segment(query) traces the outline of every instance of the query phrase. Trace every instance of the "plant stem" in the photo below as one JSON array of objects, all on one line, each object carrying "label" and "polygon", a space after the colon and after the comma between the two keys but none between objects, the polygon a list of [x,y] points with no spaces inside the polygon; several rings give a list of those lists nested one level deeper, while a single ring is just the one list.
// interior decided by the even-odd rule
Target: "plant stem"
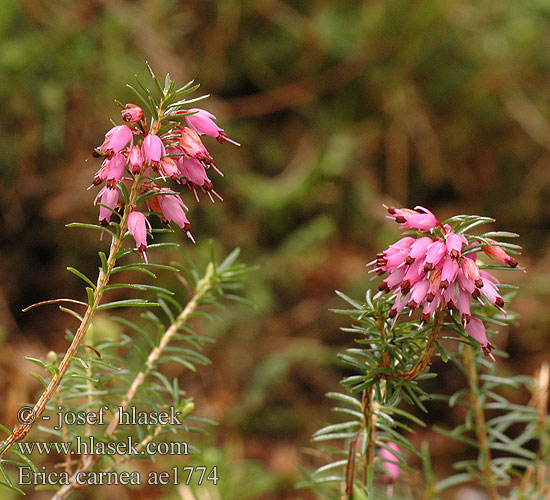
[{"label": "plant stem", "polygon": [[193,296],[184,309],[166,331],[162,337],[159,343],[150,353],[144,367],[134,379],[124,398],[118,408],[106,431],[105,436],[112,437],[118,426],[119,416],[121,412],[125,411],[137,392],[138,388],[142,385],[148,375],[154,368],[158,360],[166,347],[172,338],[185,323],[196,309],[200,300],[210,287],[211,281],[213,277],[214,270],[212,266],[208,266],[205,276],[198,282]]},{"label": "plant stem", "polygon": [[[126,410],[149,373],[154,369],[155,365],[172,338],[189,319],[197,308],[201,300],[211,287],[214,276],[214,270],[213,266],[209,265],[204,276],[196,285],[194,294],[184,309],[166,331],[162,337],[158,345],[151,351],[145,364],[141,371],[137,374],[130,386],[105,432],[106,437],[112,438],[119,424],[119,416],[121,412]],[[69,483],[58,490],[51,500],[61,500],[67,497],[76,484],[77,474],[80,472],[85,472],[95,465],[101,456],[92,454],[83,457],[81,466],[76,470]],[[139,445],[144,446],[151,440],[155,438],[154,434],[150,439],[147,436]]]},{"label": "plant stem", "polygon": [[373,389],[370,388],[363,391],[362,403],[365,429],[366,429],[367,441],[364,459],[364,473],[363,484],[366,485],[369,477],[368,470],[374,467],[375,449],[375,435],[376,417],[374,413],[375,405],[373,398]]},{"label": "plant stem", "polygon": [[388,375],[384,374],[378,375],[382,378],[398,378],[406,381],[410,381],[415,379],[424,372],[424,371],[430,363],[436,348],[436,342],[440,332],[444,317],[445,312],[440,310],[436,313],[433,326],[430,332],[427,344],[423,349],[421,356],[415,365],[411,369],[395,374],[390,374]]},{"label": "plant stem", "polygon": [[116,265],[117,255],[121,249],[124,236],[127,230],[128,217],[134,206],[141,189],[143,176],[139,175],[134,181],[129,196],[129,202],[126,206],[121,220],[118,234],[113,238],[105,270],[101,267],[93,297],[93,302],[88,305],[84,315],[71,343],[58,367],[59,371],[55,374],[35,405],[33,409],[33,421],[29,423],[21,423],[5,441],[1,443],[0,457],[1,459],[13,445],[24,438],[46,409],[47,404],[55,394],[73,359],[77,354],[80,346],[91,324],[109,281],[112,271]]},{"label": "plant stem", "polygon": [[491,469],[491,453],[488,439],[486,423],[481,395],[479,390],[477,369],[471,345],[464,345],[463,350],[463,360],[468,381],[469,392],[474,412],[475,424],[475,430],[480,453],[483,459],[483,464],[481,471],[485,479],[485,485],[488,491],[491,500],[500,500],[495,477]]}]

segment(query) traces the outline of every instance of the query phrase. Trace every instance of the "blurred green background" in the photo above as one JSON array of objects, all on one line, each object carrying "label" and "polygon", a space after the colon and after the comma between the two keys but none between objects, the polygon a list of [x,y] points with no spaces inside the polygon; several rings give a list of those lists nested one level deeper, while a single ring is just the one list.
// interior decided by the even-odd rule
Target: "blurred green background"
[{"label": "blurred green background", "polygon": [[[43,357],[49,349],[64,350],[63,330],[73,324],[53,307],[22,314],[23,306],[53,297],[85,297],[79,280],[64,270],[71,265],[95,276],[98,250],[106,246],[93,234],[63,227],[67,222],[96,220],[95,190],[86,191],[99,163],[86,160],[119,113],[112,100],[133,101],[125,85],[137,74],[147,81],[146,59],[160,77],[169,72],[180,84],[194,78],[211,97],[203,104],[241,147],[204,140],[226,177],[211,177],[225,202],[196,204],[186,190],[195,247],[182,234],[173,234],[200,261],[212,236],[221,254],[239,245],[245,262],[261,266],[249,280],[248,293],[256,308],[232,307],[222,313],[223,321],[203,328],[218,339],[209,353],[215,364],[184,380],[201,413],[220,422],[219,430],[204,448],[211,461],[223,461],[236,489],[220,498],[244,498],[238,478],[251,485],[247,497],[271,499],[314,498],[307,492],[293,492],[297,465],[309,468],[324,463],[309,441],[312,432],[332,419],[325,393],[336,388],[344,372],[334,354],[352,341],[329,308],[341,306],[335,288],[359,299],[372,284],[363,264],[398,235],[397,228],[385,219],[382,203],[428,206],[441,219],[460,212],[496,217],[495,229],[520,232],[527,272],[505,277],[522,286],[512,308],[521,314],[521,326],[500,333],[493,343],[511,353],[502,368],[532,374],[549,354],[550,222],[550,4],[545,0],[529,0],[513,3],[490,0],[368,0],[294,0],[90,0],[1,0],[0,7],[0,343],[0,422],[12,426],[19,402],[34,399],[39,386],[23,356]],[[432,442],[443,475],[452,458],[448,447]],[[159,252],[149,257],[156,262],[170,261],[171,254]],[[93,490],[80,492],[81,498],[105,498]],[[165,492],[144,491],[144,498],[164,498]],[[455,390],[451,374],[439,379]],[[441,410],[440,418],[456,419],[449,410]],[[117,491],[117,498],[128,498],[129,492]]]}]

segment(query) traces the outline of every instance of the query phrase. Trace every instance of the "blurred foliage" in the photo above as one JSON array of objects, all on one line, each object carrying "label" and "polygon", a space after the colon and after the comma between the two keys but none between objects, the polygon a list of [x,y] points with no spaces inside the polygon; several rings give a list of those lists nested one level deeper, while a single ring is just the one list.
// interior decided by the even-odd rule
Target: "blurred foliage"
[{"label": "blurred foliage", "polygon": [[[218,341],[210,354],[220,371],[194,380],[206,415],[219,420],[224,441],[245,440],[245,454],[277,473],[309,460],[302,450],[314,429],[326,423],[329,404],[322,394],[335,388],[343,370],[333,356],[336,348],[352,340],[338,332],[338,321],[328,310],[338,304],[334,289],[361,296],[369,280],[363,264],[395,238],[395,229],[383,221],[382,201],[402,206],[426,205],[442,219],[458,211],[495,216],[501,228],[519,232],[526,250],[522,262],[528,269],[529,288],[523,287],[515,303],[523,325],[502,334],[496,344],[510,352],[516,368],[532,372],[548,354],[548,329],[550,194],[550,80],[547,76],[550,65],[550,6],[543,0],[507,3],[490,0],[347,1],[249,0],[159,0],[77,1],[3,0],[0,9],[0,149],[0,252],[0,324],[7,342],[0,358],[0,387],[8,396],[0,411],[2,422],[13,418],[16,403],[37,389],[15,364],[27,353],[62,349],[65,319],[51,309],[22,314],[20,309],[36,301],[61,296],[85,297],[78,280],[63,270],[70,265],[94,275],[97,237],[63,227],[66,222],[95,220],[98,211],[92,206],[95,190],[87,191],[96,165],[84,162],[119,113],[112,99],[133,99],[117,92],[135,74],[146,75],[145,60],[160,74],[170,72],[179,82],[195,78],[213,98],[208,105],[230,136],[242,143],[241,149],[206,141],[226,177],[216,180],[225,202],[195,204],[189,194],[193,233],[199,243],[189,250],[194,258],[203,254],[209,236],[225,248],[242,247],[244,261],[262,266],[248,288],[257,309],[228,308],[216,331]],[[152,259],[171,259],[159,251]],[[21,381],[9,390],[6,380]]]}]

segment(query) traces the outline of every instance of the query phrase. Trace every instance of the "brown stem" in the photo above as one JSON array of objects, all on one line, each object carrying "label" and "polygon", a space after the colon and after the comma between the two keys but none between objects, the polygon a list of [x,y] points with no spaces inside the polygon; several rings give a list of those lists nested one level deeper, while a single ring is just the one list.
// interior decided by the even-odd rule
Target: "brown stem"
[{"label": "brown stem", "polygon": [[474,411],[475,423],[475,429],[479,450],[483,457],[483,466],[481,471],[485,479],[485,486],[487,487],[491,500],[500,500],[497,488],[496,479],[491,469],[491,453],[487,433],[487,429],[482,400],[480,394],[478,384],[478,377],[473,353],[471,345],[464,345],[463,350],[463,361],[465,366],[469,389],[469,393]]},{"label": "brown stem", "polygon": [[381,378],[396,378],[408,381],[416,379],[420,375],[421,375],[430,363],[436,348],[436,342],[440,332],[444,317],[444,312],[439,310],[434,319],[434,323],[429,336],[428,341],[417,363],[411,369],[394,374],[377,374]]},{"label": "brown stem", "polygon": [[[173,337],[179,330],[189,319],[198,306],[200,301],[210,288],[212,282],[214,270],[213,266],[209,265],[204,277],[198,282],[193,296],[184,309],[166,331],[162,337],[158,345],[151,351],[143,368],[136,376],[133,381],[105,432],[106,437],[112,438],[119,424],[119,416],[121,412],[126,410],[149,373],[153,370],[158,360]],[[95,465],[100,457],[99,455],[87,455],[82,459],[82,463],[71,478],[69,484],[63,486],[52,498],[52,500],[61,500],[65,498],[77,484],[76,480],[78,472],[85,472]],[[156,436],[146,437],[139,445],[144,446]]]},{"label": "brown stem", "polygon": [[47,404],[55,394],[73,359],[77,354],[80,346],[91,324],[103,296],[104,292],[116,263],[116,256],[120,250],[127,227],[128,217],[135,204],[140,191],[143,177],[140,175],[135,179],[130,192],[128,204],[125,208],[121,222],[119,234],[112,241],[105,271],[101,267],[93,297],[93,303],[88,306],[81,322],[69,347],[58,368],[60,370],[53,377],[33,408],[33,421],[28,423],[21,423],[6,440],[1,443],[0,458],[2,458],[13,445],[24,438],[44,412]]},{"label": "brown stem", "polygon": [[364,470],[363,485],[367,485],[368,470],[374,466],[375,450],[376,416],[374,412],[375,408],[375,403],[373,399],[373,389],[370,388],[363,391],[362,405],[363,407],[364,425],[366,430],[367,440],[364,462]]}]

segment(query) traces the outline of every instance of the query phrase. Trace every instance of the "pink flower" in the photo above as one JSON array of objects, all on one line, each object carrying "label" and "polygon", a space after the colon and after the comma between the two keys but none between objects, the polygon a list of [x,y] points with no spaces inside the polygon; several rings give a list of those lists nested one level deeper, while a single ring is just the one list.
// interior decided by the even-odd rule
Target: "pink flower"
[{"label": "pink flower", "polygon": [[446,246],[444,242],[439,240],[436,240],[428,246],[424,263],[424,271],[428,271],[432,269],[442,260],[445,255],[446,251]]},{"label": "pink flower", "polygon": [[215,164],[210,154],[201,141],[199,135],[193,130],[184,126],[181,130],[181,134],[179,142],[179,147],[187,158],[191,158],[196,160],[203,164],[205,168],[215,168]]},{"label": "pink flower", "polygon": [[102,152],[107,156],[111,156],[119,152],[129,144],[127,143],[133,143],[133,134],[130,128],[125,125],[118,125],[106,132],[104,143],[96,149]]},{"label": "pink flower", "polygon": [[476,340],[481,344],[480,349],[483,350],[484,354],[490,356],[493,361],[495,361],[495,359],[491,352],[494,347],[488,340],[486,334],[486,330],[484,325],[482,321],[478,318],[472,317],[466,328],[468,335]]},{"label": "pink flower", "polygon": [[443,262],[441,274],[441,288],[446,289],[450,284],[455,282],[459,267],[457,260],[450,258],[446,258]]},{"label": "pink flower", "polygon": [[388,484],[387,495],[390,499],[393,495],[393,485],[399,479],[400,473],[399,461],[398,456],[401,452],[401,451],[398,445],[392,442],[387,442],[386,444],[391,450],[391,451],[384,447],[381,447],[378,456],[383,462],[383,466],[385,470],[385,476],[387,484]]},{"label": "pink flower", "polygon": [[409,254],[409,256],[414,262],[417,258],[426,254],[427,248],[433,242],[432,238],[424,236],[418,239],[415,242],[411,247]]},{"label": "pink flower", "polygon": [[466,239],[462,235],[458,235],[453,232],[449,232],[445,238],[445,242],[450,258],[456,260],[461,256],[462,245],[467,243]]},{"label": "pink flower", "polygon": [[[388,212],[392,215],[387,218],[390,218],[401,224],[401,228],[407,228],[425,230],[429,230],[439,225],[439,222],[433,213],[421,206],[416,206],[415,210],[407,209],[397,209],[394,207],[387,207]],[[422,210],[422,212],[418,212],[417,210]]]},{"label": "pink flower", "polygon": [[151,231],[151,226],[145,215],[141,212],[134,210],[128,215],[128,230],[135,240],[136,248],[143,254],[146,261],[147,261],[145,251],[147,247],[147,226]]},{"label": "pink flower", "polygon": [[[416,230],[416,237],[409,236],[402,238],[384,251],[377,254],[376,258],[367,265],[372,268],[369,272],[386,276],[379,286],[375,298],[385,292],[395,299],[388,314],[394,324],[400,314],[408,307],[410,313],[418,308],[422,308],[421,322],[426,323],[439,311],[447,309],[452,315],[457,308],[462,325],[476,334],[479,330],[477,320],[473,327],[469,326],[472,320],[472,300],[476,299],[482,304],[489,303],[495,306],[504,314],[504,302],[498,290],[498,280],[486,270],[480,271],[477,262],[477,253],[462,254],[471,246],[464,235],[455,233],[450,225],[442,225],[428,209],[418,207],[414,210],[386,207],[392,219],[399,223],[401,227]],[[485,342],[484,353],[489,355],[490,351]]]},{"label": "pink flower", "polygon": [[118,189],[104,186],[99,192],[94,201],[94,205],[96,205],[99,198],[101,198],[100,203],[106,206],[100,206],[99,217],[99,221],[106,224],[109,222],[112,214],[112,212],[118,203],[119,195]]},{"label": "pink flower", "polygon": [[107,157],[103,162],[101,167],[95,175],[93,181],[93,185],[98,185],[107,179],[109,187],[113,188],[119,180],[124,176],[125,164],[126,161],[122,153],[118,153],[113,156]]},{"label": "pink flower", "polygon": [[142,151],[143,155],[151,165],[155,164],[160,162],[161,158],[166,154],[164,145],[161,139],[156,135],[152,134],[148,134],[145,138],[143,142]]},{"label": "pink flower", "polygon": [[483,287],[483,281],[481,280],[479,268],[471,258],[464,258],[461,262],[461,267],[465,277],[469,280],[473,282],[475,286],[479,288]]},{"label": "pink flower", "polygon": [[[500,246],[494,245],[487,245],[482,247],[482,251],[491,258],[499,261],[512,267],[517,267],[518,263],[517,260],[508,255]],[[487,239],[488,242],[493,243],[497,243],[495,240]]]},{"label": "pink flower", "polygon": [[123,177],[125,170],[126,160],[123,154],[118,153],[111,158],[105,161],[108,162],[106,173],[106,179],[111,187],[115,187],[117,182]]},{"label": "pink flower", "polygon": [[134,124],[140,121],[144,118],[143,110],[139,106],[129,103],[127,103],[125,109],[121,113],[123,120],[132,124]]},{"label": "pink flower", "polygon": [[470,311],[472,299],[472,295],[466,291],[461,288],[458,295],[457,305],[461,318],[463,325],[467,325],[471,320],[471,313]]},{"label": "pink flower", "polygon": [[205,134],[216,139],[221,143],[228,141],[240,147],[240,144],[226,136],[225,132],[213,121],[217,118],[207,111],[199,108],[194,108],[187,111],[187,113],[194,113],[185,116],[185,119],[189,127],[194,130],[197,134],[201,135]]},{"label": "pink flower", "polygon": [[161,159],[158,169],[159,173],[164,177],[168,177],[176,181],[180,178],[180,173],[178,168],[173,158],[165,157]]},{"label": "pink flower", "polygon": [[129,167],[130,172],[135,175],[140,173],[143,167],[143,158],[140,146],[135,144],[130,150],[128,157],[128,161]]},{"label": "pink flower", "polygon": [[196,191],[196,187],[201,188],[203,192],[208,193],[213,202],[213,200],[210,193],[212,193],[220,199],[222,198],[213,190],[213,184],[206,174],[204,166],[198,161],[196,159],[181,157],[178,162],[177,165],[182,178],[186,181],[189,187],[194,193],[198,202],[198,196]]}]

